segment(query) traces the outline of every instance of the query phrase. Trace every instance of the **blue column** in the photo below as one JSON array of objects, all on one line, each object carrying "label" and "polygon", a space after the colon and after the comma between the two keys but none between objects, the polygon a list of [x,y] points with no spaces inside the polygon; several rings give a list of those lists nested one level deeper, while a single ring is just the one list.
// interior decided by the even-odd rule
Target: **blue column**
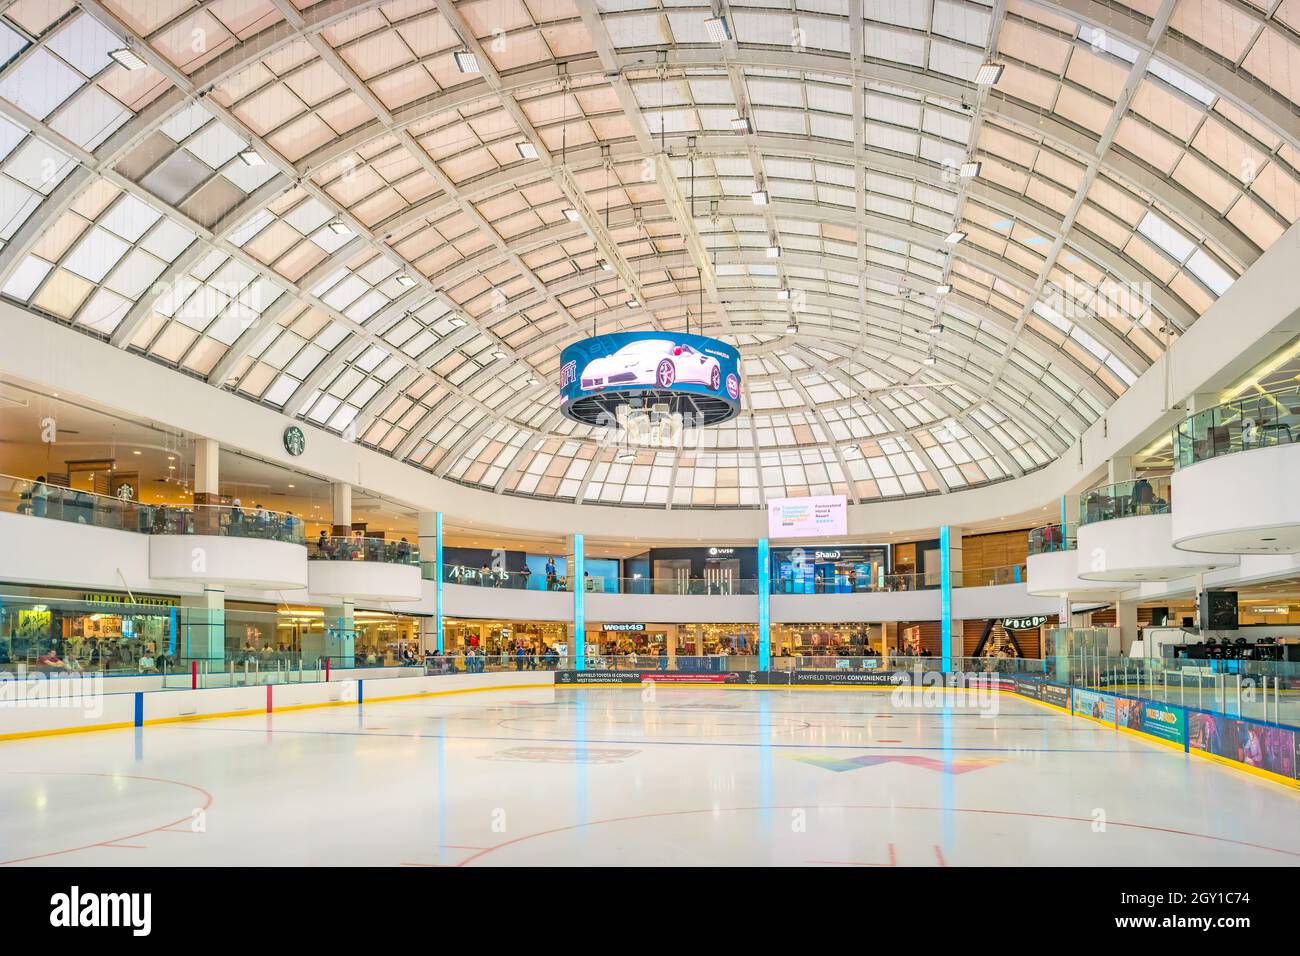
[{"label": "blue column", "polygon": [[573,534],[573,547],[572,566],[569,570],[569,577],[572,582],[574,607],[574,650],[573,657],[575,670],[585,670],[585,574],[584,541],[582,534]]},{"label": "blue column", "polygon": [[952,594],[949,526],[940,527],[941,593],[942,670],[950,673],[952,665]]},{"label": "blue column", "polygon": [[1065,550],[1065,545],[1067,533],[1067,497],[1062,495],[1060,501],[1060,515],[1061,537],[1061,549]]},{"label": "blue column", "polygon": [[759,606],[758,617],[759,671],[766,671],[770,669],[770,563],[768,538],[758,539],[758,592]]},{"label": "blue column", "polygon": [[444,652],[444,625],[443,618],[444,612],[443,559],[443,516],[442,512],[435,512],[435,553],[434,557],[435,593],[436,651],[440,657]]}]

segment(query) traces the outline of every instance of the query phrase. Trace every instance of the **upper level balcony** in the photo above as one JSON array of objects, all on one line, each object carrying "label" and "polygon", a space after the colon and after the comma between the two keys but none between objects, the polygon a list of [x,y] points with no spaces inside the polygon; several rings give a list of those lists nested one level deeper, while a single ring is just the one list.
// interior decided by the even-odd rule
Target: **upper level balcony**
[{"label": "upper level balcony", "polygon": [[1295,476],[1300,473],[1300,386],[1247,396],[1198,412],[1179,425],[1173,436],[1176,470],[1172,481],[1181,505],[1171,524],[1174,547],[1187,551],[1229,553],[1300,553],[1300,510],[1294,500]]},{"label": "upper level balcony", "polygon": [[1078,524],[1062,524],[1058,522],[1033,529],[1028,533],[1028,592],[1034,595],[1064,597],[1111,598],[1121,589],[1117,587],[1083,579],[1078,576],[1077,538]]},{"label": "upper level balcony", "polygon": [[0,476],[0,508],[20,515],[83,526],[149,535],[148,575],[152,578],[261,589],[305,587],[307,582],[303,522],[292,515],[258,509],[246,510],[239,506],[199,505],[180,507],[147,504],[10,476]]},{"label": "upper level balcony", "polygon": [[421,563],[419,550],[406,542],[358,536],[332,537],[323,534],[308,547],[308,589],[314,595],[373,601],[417,601],[421,599]]},{"label": "upper level balcony", "polygon": [[1167,476],[1138,478],[1092,488],[1081,495],[1077,538],[1076,573],[1079,578],[1088,581],[1129,582],[1168,581],[1237,564],[1236,557],[1193,553],[1173,548],[1171,529],[1173,502],[1171,479]]}]

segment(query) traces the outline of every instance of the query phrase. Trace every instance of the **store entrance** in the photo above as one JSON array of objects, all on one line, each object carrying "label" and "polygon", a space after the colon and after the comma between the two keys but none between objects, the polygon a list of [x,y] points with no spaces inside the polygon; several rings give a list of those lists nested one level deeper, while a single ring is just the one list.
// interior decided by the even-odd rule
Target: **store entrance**
[{"label": "store entrance", "polygon": [[689,593],[689,588],[691,572],[691,559],[655,559],[653,572],[654,594],[682,594]]},{"label": "store entrance", "polygon": [[706,592],[710,594],[728,594],[739,593],[740,569],[740,561],[735,558],[725,560],[711,560],[706,563],[704,571]]}]

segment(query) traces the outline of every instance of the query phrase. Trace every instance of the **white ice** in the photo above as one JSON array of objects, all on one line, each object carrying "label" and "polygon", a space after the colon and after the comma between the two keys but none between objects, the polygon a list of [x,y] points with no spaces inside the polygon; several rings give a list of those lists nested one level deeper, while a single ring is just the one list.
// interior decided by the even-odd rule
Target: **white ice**
[{"label": "white ice", "polygon": [[886,692],[659,687],[648,701],[640,688],[545,688],[463,694],[0,743],[0,860],[12,865],[383,865],[700,864],[854,866],[911,865],[1294,865],[1300,861],[1300,793],[1013,697],[998,697],[995,718],[971,708],[900,710]]}]

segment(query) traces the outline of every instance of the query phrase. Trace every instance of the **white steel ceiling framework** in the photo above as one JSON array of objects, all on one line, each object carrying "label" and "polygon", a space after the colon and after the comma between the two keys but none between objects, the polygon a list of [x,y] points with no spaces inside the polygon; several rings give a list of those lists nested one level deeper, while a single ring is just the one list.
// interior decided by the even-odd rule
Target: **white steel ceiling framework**
[{"label": "white steel ceiling framework", "polygon": [[[1300,216],[1300,0],[1062,0],[774,0],[706,5],[645,0],[204,0],[19,0],[0,6],[0,293],[38,313],[456,481],[514,495],[652,507],[759,507],[766,497],[841,492],[858,502],[952,491],[1021,474],[1054,460]],[[645,449],[626,462],[593,430],[560,417],[554,384],[561,348],[591,331],[686,328],[738,345],[747,375],[744,414],[681,448]],[[976,83],[982,64],[1001,64],[995,85]]]}]

